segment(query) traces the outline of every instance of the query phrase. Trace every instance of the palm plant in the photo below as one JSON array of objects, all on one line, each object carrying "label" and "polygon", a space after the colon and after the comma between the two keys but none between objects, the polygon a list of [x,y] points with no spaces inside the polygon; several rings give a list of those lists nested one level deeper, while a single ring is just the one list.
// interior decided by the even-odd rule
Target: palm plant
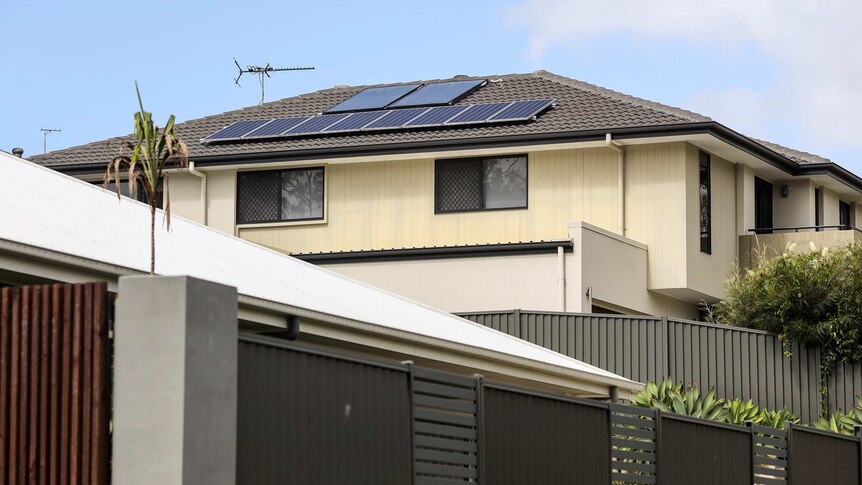
[{"label": "palm plant", "polygon": [[155,222],[159,201],[159,190],[163,192],[166,227],[170,230],[170,200],[167,168],[172,165],[182,169],[188,166],[188,147],[174,132],[175,116],[170,115],[164,128],[159,128],[153,121],[151,113],[144,110],[140,91],[135,81],[140,110],[134,114],[134,142],[124,140],[121,154],[113,158],[108,165],[104,179],[105,188],[114,181],[119,198],[121,190],[120,185],[123,170],[127,172],[128,188],[130,198],[137,193],[140,184],[150,209],[151,219],[150,230],[150,274],[154,274],[155,266]]}]

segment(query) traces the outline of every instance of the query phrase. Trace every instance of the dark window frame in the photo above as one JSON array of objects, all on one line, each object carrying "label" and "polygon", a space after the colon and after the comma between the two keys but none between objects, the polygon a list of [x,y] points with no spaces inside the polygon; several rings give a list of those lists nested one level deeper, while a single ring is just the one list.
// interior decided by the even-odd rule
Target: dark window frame
[{"label": "dark window frame", "polygon": [[819,226],[823,226],[823,196],[821,188],[815,186],[815,225],[818,232],[822,230]]},{"label": "dark window frame", "polygon": [[[699,175],[698,190],[699,210],[698,215],[700,243],[700,251],[707,254],[711,254],[712,231],[711,188],[711,156],[703,151],[699,151]],[[704,186],[706,187],[706,193],[705,202],[701,191]],[[704,215],[706,220],[704,225]]]},{"label": "dark window frame", "polygon": [[[499,155],[478,157],[439,159],[435,160],[434,173],[434,214],[447,214],[460,213],[483,212],[507,210],[525,210],[529,208],[529,158],[528,154],[513,154],[511,155]],[[504,158],[523,158],[525,166],[525,186],[524,205],[520,206],[487,208],[483,207],[474,209],[440,210],[440,192],[438,170],[440,169],[440,165],[452,162],[477,162],[481,167],[485,160],[500,159]],[[484,185],[484,174],[483,178],[480,182],[480,199],[483,206],[485,202]]]},{"label": "dark window frame", "polygon": [[[266,170],[255,170],[241,171],[237,172],[236,181],[235,208],[235,224],[238,226],[243,225],[266,224],[286,224],[319,221],[325,221],[327,214],[327,174],[325,165],[313,166],[293,167],[280,169]],[[321,170],[323,175],[323,186],[321,206],[322,209],[320,217],[289,219],[283,219],[281,197],[280,190],[278,202],[279,218],[274,220],[264,220],[240,221],[239,217],[240,213],[240,203],[241,179],[244,174],[278,173],[281,181],[279,186],[283,187],[283,178],[280,176],[285,172],[298,171],[303,170]]]},{"label": "dark window frame", "polygon": [[849,229],[852,224],[852,216],[853,208],[851,204],[839,199],[839,225],[842,225],[841,229]]},{"label": "dark window frame", "polygon": [[755,190],[754,211],[755,229],[757,234],[772,234],[774,218],[774,185],[770,182],[755,175],[754,185]]}]

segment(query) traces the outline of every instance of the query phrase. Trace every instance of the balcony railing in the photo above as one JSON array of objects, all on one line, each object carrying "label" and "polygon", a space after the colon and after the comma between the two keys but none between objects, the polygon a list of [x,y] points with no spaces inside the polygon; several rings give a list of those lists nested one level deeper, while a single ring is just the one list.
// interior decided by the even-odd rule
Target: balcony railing
[{"label": "balcony railing", "polygon": [[858,232],[862,232],[859,228],[849,224],[840,224],[838,225],[826,225],[806,226],[784,227],[761,228],[749,229],[748,232],[755,234],[768,234],[781,233],[796,232],[815,231],[817,232],[827,230],[854,230]]}]

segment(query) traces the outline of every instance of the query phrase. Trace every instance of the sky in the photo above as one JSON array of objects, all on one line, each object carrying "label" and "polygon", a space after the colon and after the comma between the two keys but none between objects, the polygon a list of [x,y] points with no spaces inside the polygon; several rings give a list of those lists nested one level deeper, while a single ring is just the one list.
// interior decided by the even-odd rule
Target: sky
[{"label": "sky", "polygon": [[862,175],[862,59],[856,32],[862,18],[862,3],[857,0],[808,1],[790,0],[651,0],[551,0],[398,2],[366,0],[361,2],[231,1],[72,2],[0,0],[0,66],[0,149],[24,148],[26,156],[43,153],[42,127],[63,130],[48,135],[48,151],[124,135],[132,130],[132,116],[137,107],[133,82],[140,84],[145,106],[161,125],[170,113],[182,121],[258,104],[260,93],[256,78],[243,76],[241,88],[234,84],[236,58],[242,65],[315,66],[315,70],[276,74],[267,81],[267,101],[339,85],[352,85],[443,78],[458,74],[487,75],[545,70],[644,98],[699,112],[745,134],[826,157]]}]

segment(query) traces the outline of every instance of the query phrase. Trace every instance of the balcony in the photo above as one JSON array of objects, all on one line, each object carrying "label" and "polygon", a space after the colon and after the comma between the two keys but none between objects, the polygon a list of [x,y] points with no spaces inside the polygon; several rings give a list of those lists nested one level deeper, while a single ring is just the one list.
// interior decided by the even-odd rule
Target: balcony
[{"label": "balcony", "polygon": [[749,268],[752,261],[751,255],[753,250],[760,250],[769,257],[785,252],[792,245],[795,252],[811,251],[812,243],[816,249],[841,247],[862,240],[862,230],[851,225],[822,225],[820,226],[786,227],[776,228],[750,229],[751,234],[739,236],[739,265],[741,269]]}]

